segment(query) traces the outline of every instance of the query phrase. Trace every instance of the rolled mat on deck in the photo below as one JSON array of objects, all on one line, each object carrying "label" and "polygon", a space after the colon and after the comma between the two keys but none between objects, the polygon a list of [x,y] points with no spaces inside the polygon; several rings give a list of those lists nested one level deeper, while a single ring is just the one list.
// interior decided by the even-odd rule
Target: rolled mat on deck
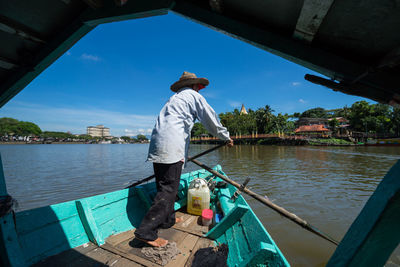
[{"label": "rolled mat on deck", "polygon": [[181,253],[181,252],[177,247],[175,242],[171,242],[166,245],[167,246],[161,247],[143,247],[141,251],[146,257],[151,258],[157,263],[163,265],[165,265],[170,261],[176,258],[177,255]]}]

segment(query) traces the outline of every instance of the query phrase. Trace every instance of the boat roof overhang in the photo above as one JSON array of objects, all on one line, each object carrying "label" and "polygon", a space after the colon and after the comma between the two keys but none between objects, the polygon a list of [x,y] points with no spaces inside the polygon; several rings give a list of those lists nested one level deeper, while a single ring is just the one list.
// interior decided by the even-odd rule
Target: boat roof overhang
[{"label": "boat roof overhang", "polygon": [[323,1],[311,0],[245,0],[85,0],[19,0],[19,1],[0,1],[0,106],[4,105],[81,38],[99,24],[130,19],[166,14],[171,10],[197,22],[239,39],[326,76],[326,78],[306,74],[305,79],[344,93],[366,97],[380,102],[395,105],[400,104],[400,89],[398,80],[400,76],[400,0],[327,0]]}]

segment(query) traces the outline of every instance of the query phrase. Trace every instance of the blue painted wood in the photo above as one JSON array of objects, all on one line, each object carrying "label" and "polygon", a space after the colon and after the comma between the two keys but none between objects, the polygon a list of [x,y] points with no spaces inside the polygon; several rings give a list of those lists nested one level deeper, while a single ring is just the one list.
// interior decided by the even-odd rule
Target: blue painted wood
[{"label": "blue painted wood", "polygon": [[[102,245],[108,236],[132,229],[139,225],[146,211],[146,201],[143,196],[155,194],[156,190],[154,182],[143,185],[142,197],[137,190],[131,188],[49,206],[17,213],[17,226],[18,242],[21,246],[21,255],[24,255],[27,264],[32,264],[47,257],[91,241]],[[250,261],[258,266],[262,266],[260,260],[271,256],[275,247],[277,251],[276,255],[281,256],[280,252],[241,195],[235,202],[228,203],[230,196],[236,190],[230,187],[222,190],[221,196],[227,196],[222,200],[227,202],[224,206],[225,218],[209,233],[210,237],[214,236],[216,241],[227,243],[230,247],[229,266],[243,266]],[[186,189],[191,180],[201,177],[206,179],[211,174],[203,170],[182,175],[181,188],[182,198],[175,203],[175,209],[181,208],[186,203]],[[282,260],[268,259],[276,263],[284,263],[276,266],[288,266],[282,254]],[[261,259],[255,262],[252,257]],[[222,172],[219,166],[218,171]]]},{"label": "blue painted wood", "polygon": [[3,167],[1,157],[1,153],[0,156],[0,196],[4,196],[8,195],[6,185],[3,169]]},{"label": "blue painted wood", "polygon": [[95,221],[92,214],[91,210],[88,205],[86,200],[79,200],[81,201],[76,201],[76,205],[79,215],[79,217],[81,221],[88,239],[92,242],[97,245],[100,245],[104,243],[104,241],[101,236],[98,229]]},{"label": "blue painted wood", "polygon": [[348,231],[326,266],[383,266],[400,241],[400,233],[399,229],[400,221],[400,159],[386,175],[368,201]]},{"label": "blue painted wood", "polygon": [[[262,224],[252,210],[250,209],[232,225],[233,231],[227,230],[224,235],[222,235],[216,239],[217,242],[226,243],[234,248],[239,246],[240,255],[234,255],[228,256],[228,258],[232,256],[232,262],[236,262],[228,266],[265,266],[264,263],[267,262],[274,266],[290,266],[286,259]],[[239,196],[234,203],[229,199],[237,189],[229,184],[228,187],[221,190],[218,194],[218,198],[221,203],[221,207],[225,214],[231,211],[234,207],[239,205],[249,207],[243,196]],[[230,244],[233,237],[231,233],[234,233],[235,238],[236,245]],[[249,245],[250,252],[241,253],[242,251],[246,251],[245,243]],[[220,173],[226,176],[221,169]],[[238,262],[241,257],[242,261]],[[241,229],[242,233],[239,232]]]},{"label": "blue painted wood", "polygon": [[234,266],[239,266],[241,260],[238,245],[237,247],[237,242],[238,242],[235,238],[232,232],[232,228],[227,228],[223,234],[225,236],[226,244],[228,245],[229,251],[227,262],[229,267]]},{"label": "blue painted wood", "polygon": [[134,188],[134,189],[144,204],[144,207],[148,210],[151,206],[152,202],[149,196],[143,189],[143,187],[139,186],[138,186]]},{"label": "blue painted wood", "polygon": [[232,201],[231,200],[232,195],[229,188],[221,188],[217,194],[221,205],[222,210],[224,214],[225,215],[231,211],[235,206],[235,203]]},{"label": "blue painted wood", "polygon": [[71,217],[78,216],[75,201],[70,201],[62,203],[53,205],[20,212],[16,213],[17,228],[18,234],[23,234],[28,233],[58,222]]},{"label": "blue painted wood", "polygon": [[100,245],[105,243],[106,237],[132,229],[138,226],[145,213],[146,209],[144,208],[145,204],[137,193],[137,192],[134,188],[130,188],[101,195],[84,199],[88,203],[88,208],[93,217],[92,224],[95,225],[98,230],[98,234],[97,241]]},{"label": "blue painted wood", "polygon": [[243,231],[243,227],[240,222],[240,219],[231,227],[232,231],[232,240],[235,244],[233,245],[238,248],[238,252],[236,256],[236,260],[239,262],[243,262],[248,256],[249,258],[250,248]]},{"label": "blue painted wood", "polygon": [[249,261],[243,262],[243,266],[267,266],[269,265],[264,265],[260,263],[270,263],[269,266],[286,266],[280,259],[276,250],[276,247],[270,244],[261,242],[258,249],[257,249],[255,253],[251,253]]},{"label": "blue painted wood", "polygon": [[217,239],[220,236],[225,233],[225,231],[233,226],[233,224],[237,222],[249,209],[249,207],[242,205],[238,205],[233,209],[213,228],[206,234],[206,237],[213,239]]},{"label": "blue painted wood", "polygon": [[[6,214],[5,216],[1,217],[0,222],[0,265],[7,266],[7,265],[14,266],[25,266],[26,264],[25,258],[18,241],[18,237],[16,231],[13,216],[10,214]],[[3,169],[2,161],[0,156],[0,196],[4,196],[8,195],[7,190]]]},{"label": "blue painted wood", "polygon": [[75,201],[71,201],[63,203],[16,213],[17,231],[22,251],[25,256],[28,263],[32,264],[42,259],[74,247],[79,246],[90,241],[85,232],[77,211]]},{"label": "blue painted wood", "polygon": [[32,264],[40,260],[49,256],[54,255],[74,247],[79,246],[89,241],[79,216],[75,216],[60,221],[57,223],[48,224],[44,227],[36,229],[33,231],[18,235],[20,244],[23,252],[28,262]]},{"label": "blue painted wood", "polygon": [[5,216],[1,217],[0,222],[1,222],[0,229],[0,242],[1,260],[0,262],[2,266],[27,266],[26,259],[25,261],[25,256],[22,252],[14,226],[14,222],[13,218],[11,214],[6,214]]}]

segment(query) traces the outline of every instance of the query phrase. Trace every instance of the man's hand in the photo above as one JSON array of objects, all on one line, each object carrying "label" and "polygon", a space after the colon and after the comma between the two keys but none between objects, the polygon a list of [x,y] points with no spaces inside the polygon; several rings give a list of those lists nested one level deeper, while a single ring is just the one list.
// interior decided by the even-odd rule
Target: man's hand
[{"label": "man's hand", "polygon": [[233,147],[234,146],[234,142],[231,138],[227,143],[228,148],[229,147]]}]

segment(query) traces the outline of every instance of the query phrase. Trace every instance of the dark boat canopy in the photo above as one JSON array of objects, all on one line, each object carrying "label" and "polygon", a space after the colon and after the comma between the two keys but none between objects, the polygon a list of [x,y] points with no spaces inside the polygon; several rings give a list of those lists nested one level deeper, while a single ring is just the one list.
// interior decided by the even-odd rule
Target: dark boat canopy
[{"label": "dark boat canopy", "polygon": [[308,80],[348,94],[366,97],[382,103],[400,104],[400,88],[398,79],[400,78],[400,0],[327,0],[321,1],[309,0],[175,0],[19,0],[17,1],[0,1],[0,107],[6,103],[81,38],[99,24],[116,21],[166,14],[171,10],[205,25],[239,39],[322,74],[328,78],[311,75],[304,76]]}]

